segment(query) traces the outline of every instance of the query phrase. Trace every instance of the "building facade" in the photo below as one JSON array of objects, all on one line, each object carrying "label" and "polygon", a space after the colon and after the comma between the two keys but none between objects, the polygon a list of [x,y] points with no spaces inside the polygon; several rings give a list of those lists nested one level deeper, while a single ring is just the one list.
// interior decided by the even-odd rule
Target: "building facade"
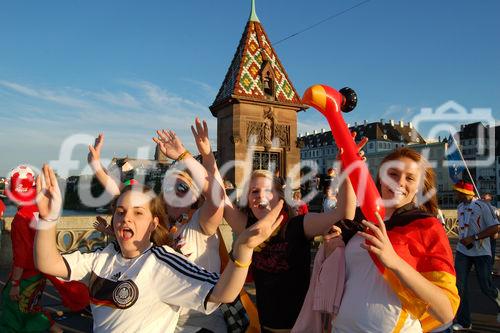
[{"label": "building facade", "polygon": [[[453,184],[448,173],[448,167],[445,162],[448,145],[447,139],[425,140],[415,129],[411,123],[380,120],[380,122],[357,124],[348,128],[357,133],[355,140],[358,141],[364,136],[370,139],[364,149],[369,170],[372,177],[376,179],[378,169],[383,159],[395,149],[406,146],[419,152],[432,164],[436,177],[436,188],[438,192],[438,202],[440,207],[444,209],[452,209],[456,208],[457,203],[454,197]],[[311,134],[307,133],[298,138],[301,148],[302,165],[313,169],[317,166],[318,173],[325,174],[327,169],[334,166],[338,149],[330,131],[322,130]]]}]

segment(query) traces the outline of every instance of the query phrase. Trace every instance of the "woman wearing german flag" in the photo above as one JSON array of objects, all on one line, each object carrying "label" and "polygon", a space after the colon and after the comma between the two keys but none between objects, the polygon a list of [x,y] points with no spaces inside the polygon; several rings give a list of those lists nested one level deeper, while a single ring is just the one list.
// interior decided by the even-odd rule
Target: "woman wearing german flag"
[{"label": "woman wearing german flag", "polygon": [[[385,216],[376,215],[379,221],[365,221],[358,213],[354,221],[344,221],[342,226],[344,240],[348,242],[345,249],[346,263],[346,279],[344,292],[338,315],[333,324],[335,332],[436,332],[450,326],[459,304],[452,252],[445,232],[436,216],[437,212],[437,203],[434,172],[427,161],[419,153],[407,148],[402,148],[391,153],[382,161],[377,179],[377,183],[385,209]],[[344,190],[353,191],[351,186],[343,186]]]}]

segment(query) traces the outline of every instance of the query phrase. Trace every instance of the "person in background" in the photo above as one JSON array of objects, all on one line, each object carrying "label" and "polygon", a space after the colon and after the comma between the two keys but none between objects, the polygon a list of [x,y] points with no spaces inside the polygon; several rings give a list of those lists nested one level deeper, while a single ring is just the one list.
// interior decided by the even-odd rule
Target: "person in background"
[{"label": "person in background", "polygon": [[338,185],[337,182],[337,175],[336,170],[332,167],[331,167],[327,169],[327,173],[324,179],[322,186],[323,192],[327,186],[328,187],[333,186],[335,194],[336,194]]},{"label": "person in background", "polygon": [[93,227],[98,231],[109,237],[114,237],[114,232],[110,223],[109,225],[104,217],[100,216],[96,216],[96,220],[93,224]]},{"label": "person in background", "polygon": [[500,291],[493,285],[491,273],[491,251],[489,238],[498,232],[499,224],[489,206],[483,200],[474,200],[475,194],[473,184],[464,181],[460,181],[454,185],[454,190],[457,198],[460,203],[457,208],[457,214],[459,230],[459,241],[457,245],[455,259],[455,268],[457,276],[457,286],[461,300],[459,308],[455,319],[455,323],[452,327],[454,331],[468,330],[472,329],[468,295],[468,280],[469,274],[473,265],[475,268],[476,276],[480,286],[481,291],[496,305],[497,319],[500,323]]},{"label": "person in background", "polygon": [[322,204],[322,211],[324,212],[328,212],[332,210],[334,210],[337,205],[337,197],[334,193],[334,189],[330,186],[328,186],[323,189],[324,198]]},{"label": "person in background", "polygon": [[0,200],[0,250],[1,248],[1,244],[2,240],[1,239],[2,233],[4,229],[4,225],[5,223],[3,217],[3,215],[5,211],[6,207],[2,200]]},{"label": "person in background", "polygon": [[283,188],[285,187],[286,183],[286,182],[285,178],[281,176],[281,175],[279,167],[276,167],[274,172],[274,176],[280,183]]},{"label": "person in background", "polygon": [[293,192],[293,202],[291,206],[292,214],[292,216],[304,215],[308,213],[309,211],[308,205],[302,199],[300,189],[298,189]]},{"label": "person in background", "polygon": [[[496,252],[496,240],[499,236],[499,235],[498,231],[496,234],[490,237],[491,257],[492,255],[491,262],[491,267],[492,275],[498,276],[498,274],[495,269],[494,267]],[[482,196],[482,200],[487,203],[497,220],[498,222],[499,216],[499,212],[497,208],[491,204],[492,199],[492,195],[489,193],[484,193]]]},{"label": "person in background", "polygon": [[53,321],[49,313],[38,304],[46,284],[46,279],[43,275],[35,266],[33,255],[33,243],[36,231],[31,225],[37,217],[38,211],[35,201],[36,197],[35,174],[32,169],[24,165],[20,165],[11,171],[8,177],[8,185],[5,190],[10,200],[17,204],[18,209],[11,226],[12,251],[13,255],[12,269],[5,287],[2,292],[2,309],[0,319],[0,332],[47,332],[62,332],[61,328]]}]

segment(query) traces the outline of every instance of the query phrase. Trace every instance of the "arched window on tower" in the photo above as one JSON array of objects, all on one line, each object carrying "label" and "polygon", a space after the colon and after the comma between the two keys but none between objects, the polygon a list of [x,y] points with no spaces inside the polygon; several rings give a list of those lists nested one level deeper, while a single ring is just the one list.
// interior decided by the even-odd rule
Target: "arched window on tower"
[{"label": "arched window on tower", "polygon": [[266,98],[275,100],[275,85],[274,72],[271,65],[269,61],[264,61],[263,64],[261,72],[261,79],[263,91]]}]

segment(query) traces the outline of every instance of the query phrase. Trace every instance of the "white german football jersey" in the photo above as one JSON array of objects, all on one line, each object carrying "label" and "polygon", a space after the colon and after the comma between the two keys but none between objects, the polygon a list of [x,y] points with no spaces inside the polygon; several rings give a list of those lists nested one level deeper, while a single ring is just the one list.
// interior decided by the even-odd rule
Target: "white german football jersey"
[{"label": "white german football jersey", "polygon": [[118,245],[113,242],[101,251],[83,254],[77,251],[63,256],[70,270],[69,280],[81,281],[89,287],[92,312],[94,320],[94,332],[174,332],[178,318],[180,307],[194,309],[208,314],[214,311],[220,304],[206,302],[208,296],[219,278],[218,274],[209,272],[193,264],[167,246],[153,246],[136,258],[128,259],[122,257]]},{"label": "white german football jersey", "polygon": [[[488,205],[481,200],[474,200],[468,203],[460,203],[457,208],[457,214],[459,230],[459,239],[475,235],[492,226],[498,224],[496,217]],[[474,242],[471,248],[468,248],[458,241],[457,246],[457,251],[468,256],[482,256],[487,255],[491,256],[490,241],[488,237]]]}]

